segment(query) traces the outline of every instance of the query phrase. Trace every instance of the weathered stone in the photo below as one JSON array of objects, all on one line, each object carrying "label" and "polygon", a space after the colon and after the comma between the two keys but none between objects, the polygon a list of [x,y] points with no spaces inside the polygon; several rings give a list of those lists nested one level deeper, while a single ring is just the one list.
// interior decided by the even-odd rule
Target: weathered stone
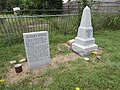
[{"label": "weathered stone", "polygon": [[49,45],[48,36],[48,32],[46,31],[42,31],[40,32],[35,32],[27,33],[23,33],[25,47],[27,58],[29,68],[34,68],[49,64],[50,64],[50,58]]},{"label": "weathered stone", "polygon": [[10,61],[10,64],[16,64],[16,60],[12,60],[14,61]]},{"label": "weathered stone", "polygon": [[90,8],[87,6],[86,6],[83,11],[81,22],[81,23],[78,29],[77,37],[75,38],[75,42],[72,43],[72,47],[73,51],[74,51],[79,54],[81,54],[81,52],[85,54],[86,55],[90,54],[91,52],[97,49],[98,49],[98,47],[95,43],[95,39],[93,37],[93,29],[91,23],[91,15]]},{"label": "weathered stone", "polygon": [[21,63],[26,61],[25,57],[24,59],[19,60],[20,64]]},{"label": "weathered stone", "polygon": [[86,57],[82,58],[87,61],[90,60],[90,59]]},{"label": "weathered stone", "polygon": [[72,40],[67,41],[67,45],[71,47],[73,42],[76,40],[74,39],[70,39]]}]

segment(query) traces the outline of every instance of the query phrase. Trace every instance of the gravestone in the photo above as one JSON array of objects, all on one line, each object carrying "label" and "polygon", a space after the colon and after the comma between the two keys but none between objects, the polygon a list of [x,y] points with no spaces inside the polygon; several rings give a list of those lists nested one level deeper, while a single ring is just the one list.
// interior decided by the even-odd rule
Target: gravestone
[{"label": "gravestone", "polygon": [[98,45],[95,44],[95,39],[93,37],[93,28],[91,24],[91,12],[89,7],[87,6],[86,6],[83,11],[82,17],[80,25],[78,29],[77,37],[76,37],[74,42],[72,44],[72,50],[80,55],[86,55],[90,54],[93,50],[98,49]]},{"label": "gravestone", "polygon": [[40,31],[42,32],[37,32],[23,33],[23,35],[25,47],[27,58],[28,65],[31,70],[31,68],[35,68],[45,65],[50,64],[50,59],[49,44],[48,35],[48,31]]}]

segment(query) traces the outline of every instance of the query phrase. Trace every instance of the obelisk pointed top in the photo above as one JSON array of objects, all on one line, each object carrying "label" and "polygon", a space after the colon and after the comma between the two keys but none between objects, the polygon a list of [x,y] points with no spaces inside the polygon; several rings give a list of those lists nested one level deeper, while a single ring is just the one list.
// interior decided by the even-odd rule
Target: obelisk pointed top
[{"label": "obelisk pointed top", "polygon": [[88,10],[89,10],[91,9],[87,6],[83,9]]},{"label": "obelisk pointed top", "polygon": [[81,22],[80,27],[91,27],[91,12],[89,7],[87,6],[86,6],[83,11]]}]

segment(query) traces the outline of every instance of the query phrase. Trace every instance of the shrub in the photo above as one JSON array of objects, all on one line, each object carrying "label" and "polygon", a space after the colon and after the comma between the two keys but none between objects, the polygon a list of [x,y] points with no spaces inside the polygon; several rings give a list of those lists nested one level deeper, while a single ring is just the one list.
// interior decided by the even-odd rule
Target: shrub
[{"label": "shrub", "polygon": [[92,21],[94,29],[95,30],[107,29],[111,29],[116,30],[120,29],[120,15],[118,14],[102,13],[93,13],[92,17]]}]

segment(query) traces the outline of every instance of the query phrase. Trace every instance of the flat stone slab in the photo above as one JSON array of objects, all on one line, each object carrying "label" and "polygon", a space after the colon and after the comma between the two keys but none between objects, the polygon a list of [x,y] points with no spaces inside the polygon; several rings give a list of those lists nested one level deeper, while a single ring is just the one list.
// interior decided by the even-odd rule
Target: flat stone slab
[{"label": "flat stone slab", "polygon": [[35,32],[27,33],[23,33],[25,47],[27,58],[28,65],[30,69],[33,68],[35,68],[49,64],[50,64],[50,54],[49,47],[48,32],[46,31],[43,31],[39,32]]}]

